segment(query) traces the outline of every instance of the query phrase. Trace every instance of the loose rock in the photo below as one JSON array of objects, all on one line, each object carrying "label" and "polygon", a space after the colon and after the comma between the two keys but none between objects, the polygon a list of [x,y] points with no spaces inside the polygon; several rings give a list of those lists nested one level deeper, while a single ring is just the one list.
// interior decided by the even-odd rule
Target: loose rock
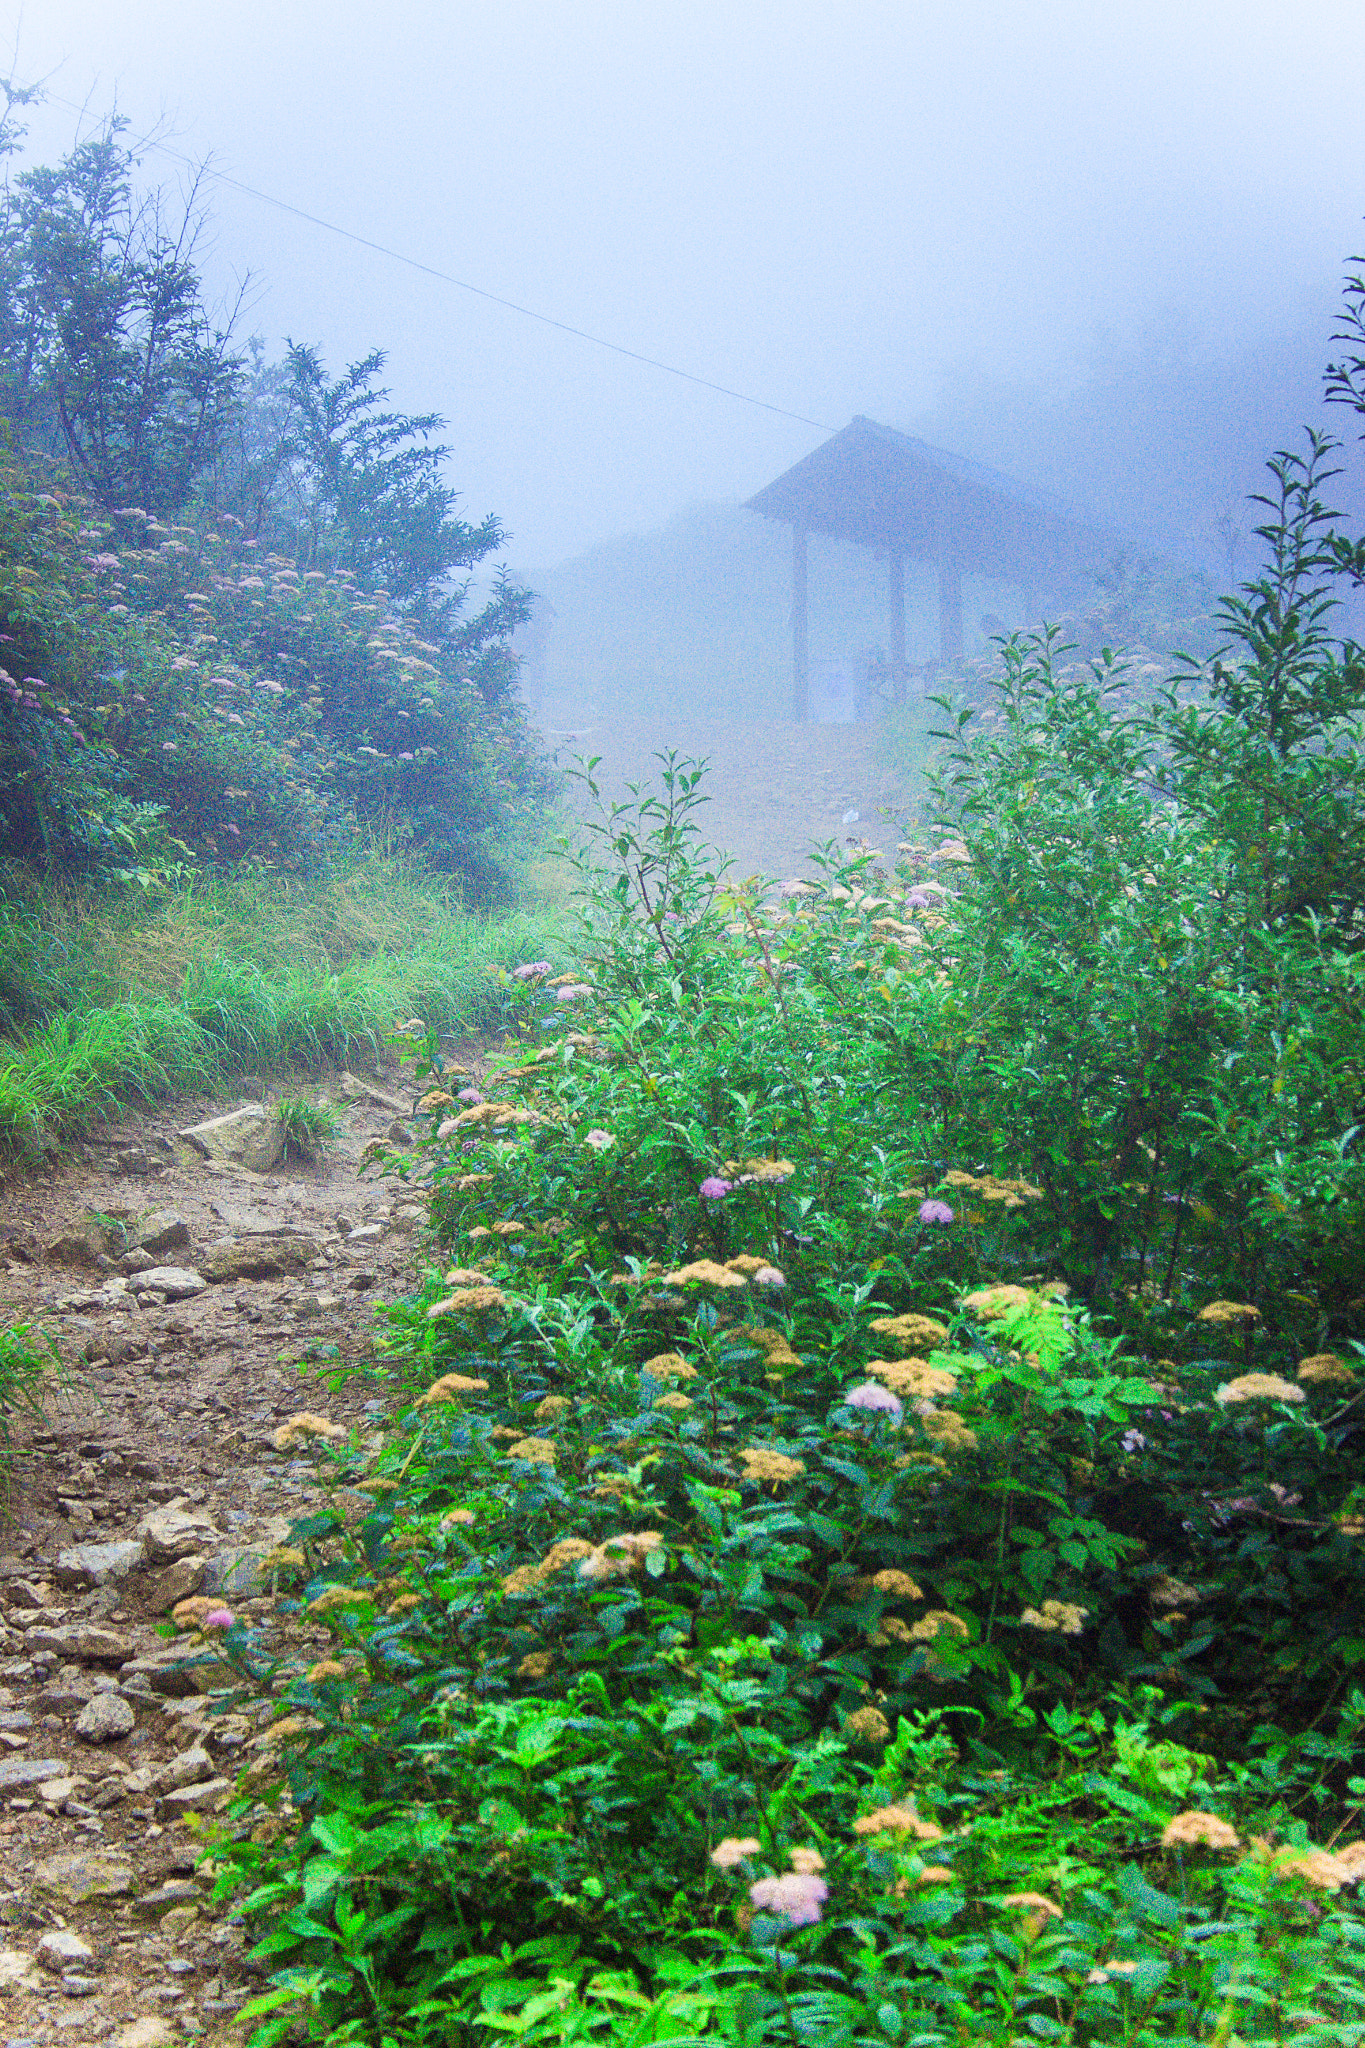
[{"label": "loose rock", "polygon": [[79,1935],[69,1930],[51,1930],[44,1935],[38,1945],[36,1959],[39,1967],[55,1975],[80,1965],[88,1965],[94,1961],[93,1951]]},{"label": "loose rock", "polygon": [[64,1659],[73,1659],[81,1663],[120,1665],[133,1656],[135,1646],[129,1639],[113,1631],[89,1625],[51,1628],[41,1626],[30,1628],[25,1639],[25,1647],[29,1654],[46,1650]]},{"label": "loose rock", "polygon": [[139,1525],[142,1553],[148,1565],[165,1566],[214,1546],[221,1538],[221,1533],[204,1513],[186,1507],[173,1504],[153,1511]]},{"label": "loose rock", "polygon": [[251,1105],[178,1132],[179,1137],[203,1158],[245,1167],[250,1171],[265,1173],[279,1163],[284,1153],[284,1137],[279,1118],[258,1105]]},{"label": "loose rock", "polygon": [[137,1293],[152,1292],[161,1294],[169,1301],[192,1298],[205,1290],[207,1282],[197,1270],[175,1266],[154,1266],[136,1276]]},{"label": "loose rock", "polygon": [[191,1233],[188,1225],[178,1212],[172,1209],[152,1211],[137,1227],[137,1248],[146,1253],[164,1254],[181,1247],[188,1247],[191,1241]]},{"label": "loose rock", "polygon": [[142,1559],[141,1542],[120,1541],[102,1544],[81,1544],[68,1547],[59,1552],[55,1568],[57,1584],[66,1589],[96,1587],[125,1578]]},{"label": "loose rock", "polygon": [[80,1850],[55,1854],[42,1860],[35,1866],[34,1879],[36,1884],[69,1903],[78,1904],[92,1898],[121,1896],[133,1891],[134,1874],[132,1865],[116,1853],[102,1850]]},{"label": "loose rock", "polygon": [[321,1254],[321,1246],[311,1237],[290,1232],[260,1232],[224,1240],[210,1246],[202,1263],[209,1279],[219,1284],[241,1279],[277,1278],[304,1269]]},{"label": "loose rock", "polygon": [[65,1768],[62,1759],[12,1757],[0,1761],[0,1792],[13,1791],[30,1786],[38,1785],[62,1775]]},{"label": "loose rock", "polygon": [[130,1733],[135,1725],[135,1715],[128,1701],[115,1692],[97,1693],[82,1709],[75,1723],[75,1732],[78,1737],[93,1744],[122,1739]]},{"label": "loose rock", "polygon": [[181,1601],[199,1592],[204,1582],[205,1560],[203,1556],[193,1552],[182,1557],[155,1576],[149,1587],[149,1600],[155,1611],[163,1613],[170,1611]]}]

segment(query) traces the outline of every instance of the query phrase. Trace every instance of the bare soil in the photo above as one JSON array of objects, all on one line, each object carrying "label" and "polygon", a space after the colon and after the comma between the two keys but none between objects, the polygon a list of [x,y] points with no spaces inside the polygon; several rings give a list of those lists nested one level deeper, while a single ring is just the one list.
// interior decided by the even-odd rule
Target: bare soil
[{"label": "bare soil", "polygon": [[[274,1600],[262,1556],[320,1498],[310,1458],[274,1446],[273,1431],[297,1410],[315,1410],[368,1437],[384,1429],[383,1384],[362,1373],[331,1393],[306,1355],[331,1346],[342,1360],[370,1357],[377,1305],[410,1289],[426,1259],[425,1212],[396,1181],[361,1176],[365,1146],[390,1134],[396,1110],[382,1099],[346,1099],[335,1079],[324,1089],[342,1129],[319,1165],[287,1165],[264,1174],[197,1159],[176,1132],[233,1104],[185,1101],[133,1119],[42,1176],[10,1177],[0,1201],[5,1323],[30,1322],[55,1334],[72,1371],[41,1420],[18,1417],[7,1515],[0,1538],[0,2044],[111,2041],[124,2048],[196,2038],[210,2044],[243,2038],[233,2016],[253,1989],[241,1932],[210,1900],[195,1865],[203,1844],[171,1795],[187,1777],[207,1816],[222,1807],[260,1732],[259,1716],[215,1713],[204,1693],[167,1673],[166,1609],[177,1590],[207,1592],[270,1631]],[[189,1299],[137,1302],[138,1273],[111,1305],[106,1290],[122,1271],[55,1263],[50,1247],[101,1217],[173,1210],[189,1238],[154,1261],[194,1270],[215,1246],[251,1247],[292,1232],[308,1263],[281,1276],[211,1284]],[[144,1554],[124,1576],[79,1584],[71,1547],[143,1542],[147,1514],[176,1503],[213,1524],[196,1549],[204,1565],[157,1565]],[[77,1733],[78,1716],[102,1692],[131,1709],[132,1729],[99,1742]],[[45,1936],[65,1930],[87,1945],[89,1959],[39,1952]],[[410,1108],[409,1086],[394,1072],[366,1084]],[[79,1896],[92,1871],[112,1887],[110,1896]],[[476,1075],[480,1048],[468,1047],[463,1062]],[[83,1856],[83,1871],[53,1858]]]}]

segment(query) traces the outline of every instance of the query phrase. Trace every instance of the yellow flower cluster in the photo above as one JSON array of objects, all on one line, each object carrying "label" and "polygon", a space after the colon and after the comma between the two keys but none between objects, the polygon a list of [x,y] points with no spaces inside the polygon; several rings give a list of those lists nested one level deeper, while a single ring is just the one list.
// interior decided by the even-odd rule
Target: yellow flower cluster
[{"label": "yellow flower cluster", "polygon": [[1204,1596],[1198,1588],[1165,1574],[1157,1574],[1148,1583],[1148,1593],[1154,1607],[1165,1609],[1176,1609],[1198,1605]]},{"label": "yellow flower cluster", "polygon": [[918,1357],[892,1361],[872,1360],[867,1367],[868,1373],[902,1399],[929,1399],[955,1394],[958,1386],[957,1376],[946,1368],[934,1367]]},{"label": "yellow flower cluster", "polygon": [[727,1288],[743,1287],[746,1283],[744,1274],[707,1258],[691,1262],[662,1276],[665,1285],[679,1285],[696,1284]]},{"label": "yellow flower cluster", "polygon": [[532,1652],[523,1657],[517,1668],[517,1676],[529,1680],[539,1680],[547,1676],[553,1665],[553,1656],[545,1652]]},{"label": "yellow flower cluster", "polygon": [[673,1379],[692,1380],[698,1377],[696,1368],[675,1351],[669,1351],[654,1355],[640,1366],[640,1371],[648,1374],[657,1379]]},{"label": "yellow flower cluster", "polygon": [[884,1744],[889,1740],[891,1731],[886,1718],[877,1707],[862,1707],[848,1715],[844,1722],[844,1731],[855,1739],[870,1745]]},{"label": "yellow flower cluster", "polygon": [[870,1326],[873,1334],[892,1339],[908,1347],[919,1346],[932,1346],[946,1342],[948,1332],[944,1325],[929,1316],[912,1312],[896,1316],[875,1319]]},{"label": "yellow flower cluster", "polygon": [[660,1410],[679,1414],[689,1411],[693,1405],[691,1399],[678,1390],[674,1390],[661,1397],[655,1405]]},{"label": "yellow flower cluster", "polygon": [[1163,1847],[1193,1846],[1200,1845],[1218,1849],[1236,1849],[1240,1847],[1240,1837],[1231,1825],[1217,1816],[1198,1810],[1188,1810],[1174,1816],[1163,1831],[1162,1840]]},{"label": "yellow flower cluster", "polygon": [[1002,1321],[1028,1309],[1033,1305],[1035,1297],[1025,1288],[1015,1284],[1005,1283],[976,1290],[963,1297],[962,1305],[988,1321]]},{"label": "yellow flower cluster", "polygon": [[441,1108],[453,1105],[454,1097],[445,1089],[438,1088],[427,1091],[419,1100],[418,1109],[429,1113]]},{"label": "yellow flower cluster", "polygon": [[725,1162],[723,1171],[726,1178],[761,1185],[779,1185],[795,1176],[796,1169],[793,1163],[785,1159],[772,1159],[757,1157],[738,1161],[730,1160]]},{"label": "yellow flower cluster", "polygon": [[457,1193],[469,1193],[493,1184],[494,1176],[489,1173],[470,1173],[456,1177],[450,1184]]},{"label": "yellow flower cluster", "polygon": [[1239,1376],[1219,1386],[1213,1398],[1220,1406],[1233,1405],[1258,1400],[1274,1400],[1292,1404],[1302,1403],[1307,1399],[1302,1387],[1273,1374],[1252,1373]]},{"label": "yellow flower cluster", "polygon": [[425,1390],[414,1404],[419,1407],[429,1406],[453,1400],[462,1394],[489,1391],[489,1382],[485,1379],[454,1373],[441,1377]]},{"label": "yellow flower cluster", "polygon": [[928,1413],[921,1413],[919,1417],[921,1428],[938,1449],[948,1454],[964,1453],[978,1449],[978,1439],[975,1432],[965,1425],[955,1413],[935,1410]]},{"label": "yellow flower cluster", "polygon": [[487,1285],[487,1274],[478,1268],[470,1268],[454,1267],[445,1274],[445,1284],[451,1287],[460,1288]]},{"label": "yellow flower cluster", "polygon": [[894,1568],[884,1568],[873,1575],[870,1584],[890,1597],[919,1601],[924,1597],[921,1589],[909,1574]]},{"label": "yellow flower cluster", "polygon": [[1261,1313],[1254,1305],[1228,1300],[1219,1299],[1207,1304],[1197,1312],[1197,1320],[1214,1324],[1228,1324],[1250,1319],[1258,1319]]},{"label": "yellow flower cluster", "polygon": [[306,1612],[313,1617],[322,1617],[339,1610],[352,1606],[372,1604],[373,1590],[333,1585],[328,1587],[309,1604]]},{"label": "yellow flower cluster", "polygon": [[967,1190],[978,1194],[983,1201],[1003,1203],[1007,1208],[1018,1208],[1026,1203],[1043,1200],[1043,1191],[1021,1178],[1001,1179],[992,1174],[976,1176],[956,1170],[946,1174],[943,1178],[949,1187]]},{"label": "yellow flower cluster", "polygon": [[532,1411],[536,1420],[543,1423],[552,1422],[569,1411],[571,1404],[566,1396],[550,1395],[543,1398]]},{"label": "yellow flower cluster", "polygon": [[783,1331],[739,1323],[732,1334],[761,1353],[770,1376],[779,1379],[786,1370],[800,1367],[802,1362],[790,1345],[788,1338]]},{"label": "yellow flower cluster", "polygon": [[321,1415],[308,1411],[302,1411],[293,1415],[273,1432],[272,1441],[277,1449],[285,1450],[301,1438],[344,1439],[348,1433],[344,1427]]},{"label": "yellow flower cluster", "polygon": [[577,1565],[579,1578],[596,1581],[627,1576],[642,1569],[648,1553],[663,1549],[664,1539],[659,1531],[647,1530],[620,1534],[595,1545],[581,1538],[565,1538],[556,1543],[537,1564],[520,1567],[503,1580],[503,1590],[510,1594],[525,1594],[543,1588],[552,1576],[569,1565]]},{"label": "yellow flower cluster", "polygon": [[1075,1635],[1082,1633],[1089,1611],[1083,1607],[1053,1599],[1043,1601],[1040,1608],[1026,1607],[1019,1616],[1021,1624],[1045,1632]]},{"label": "yellow flower cluster", "polygon": [[508,1444],[507,1456],[536,1464],[553,1467],[555,1462],[556,1448],[553,1442],[546,1438],[531,1436],[522,1436]]},{"label": "yellow flower cluster", "polygon": [[507,1125],[518,1126],[541,1123],[545,1120],[535,1111],[504,1102],[485,1102],[467,1109],[451,1121],[452,1131],[477,1127],[484,1128]]},{"label": "yellow flower cluster", "polygon": [[806,1470],[804,1462],[764,1447],[752,1447],[741,1450],[740,1457],[745,1469],[745,1477],[758,1483],[780,1483],[802,1476]]},{"label": "yellow flower cluster", "polygon": [[853,1822],[854,1835],[867,1836],[888,1833],[908,1835],[920,1841],[936,1841],[942,1839],[943,1831],[937,1824],[921,1818],[912,1804],[898,1803],[876,1809]]},{"label": "yellow flower cluster", "polygon": [[1312,1385],[1354,1385],[1354,1376],[1350,1369],[1335,1353],[1320,1353],[1304,1358],[1298,1365],[1296,1377],[1302,1383]]},{"label": "yellow flower cluster", "polygon": [[458,1289],[451,1295],[430,1306],[427,1311],[428,1319],[457,1314],[476,1314],[506,1307],[506,1298],[500,1289],[487,1283]]},{"label": "yellow flower cluster", "polygon": [[912,1640],[933,1642],[946,1635],[955,1635],[964,1640],[970,1638],[970,1627],[964,1619],[947,1610],[930,1610],[916,1623],[910,1632]]}]

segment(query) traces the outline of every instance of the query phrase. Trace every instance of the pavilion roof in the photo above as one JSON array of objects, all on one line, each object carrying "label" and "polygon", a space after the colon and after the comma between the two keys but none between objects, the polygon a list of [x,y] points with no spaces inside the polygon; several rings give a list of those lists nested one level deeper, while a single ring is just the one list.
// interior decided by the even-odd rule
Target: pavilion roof
[{"label": "pavilion roof", "polygon": [[1105,551],[1101,531],[1004,475],[860,415],[746,502],[749,509],[810,531],[881,550],[899,549],[910,558],[955,562],[963,571],[1024,584],[1077,573]]}]

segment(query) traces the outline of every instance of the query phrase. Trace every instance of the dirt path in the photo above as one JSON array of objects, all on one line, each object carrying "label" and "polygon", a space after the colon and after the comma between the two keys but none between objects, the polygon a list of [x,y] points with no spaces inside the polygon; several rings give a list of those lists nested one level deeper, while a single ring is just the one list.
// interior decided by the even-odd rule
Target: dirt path
[{"label": "dirt path", "polygon": [[[759,871],[779,881],[805,874],[811,845],[831,840],[893,845],[909,798],[906,782],[884,759],[884,741],[875,725],[710,724],[682,717],[666,725],[621,722],[554,731],[548,736],[563,766],[579,755],[603,757],[598,776],[604,795],[622,800],[628,782],[657,784],[656,750],[664,746],[710,763],[704,786],[709,800],[697,818],[704,838],[733,856],[739,878]],[[582,809],[585,798],[575,795],[575,806]]]},{"label": "dirt path", "polygon": [[[232,2017],[251,1992],[240,1932],[208,1905],[193,1817],[223,1806],[260,1730],[254,1717],[212,1714],[200,1681],[171,1666],[178,1651],[156,1630],[178,1598],[200,1594],[269,1630],[273,1601],[261,1559],[316,1498],[313,1464],[272,1441],[279,1424],[305,1408],[374,1435],[387,1408],[364,1378],[330,1394],[300,1357],[317,1345],[353,1358],[369,1352],[376,1303],[411,1286],[426,1214],[395,1182],[357,1177],[363,1152],[411,1101],[400,1074],[325,1088],[343,1127],[324,1164],[254,1172],[238,1162],[202,1158],[177,1132],[234,1104],[180,1103],[111,1131],[66,1168],[3,1188],[0,1247],[6,1262],[4,1319],[52,1329],[69,1359],[87,1356],[41,1424],[19,1421],[8,1518],[0,1537],[0,2043],[145,2048],[195,2037],[209,2044],[242,2039]],[[195,1277],[168,1281],[167,1266]]]}]

